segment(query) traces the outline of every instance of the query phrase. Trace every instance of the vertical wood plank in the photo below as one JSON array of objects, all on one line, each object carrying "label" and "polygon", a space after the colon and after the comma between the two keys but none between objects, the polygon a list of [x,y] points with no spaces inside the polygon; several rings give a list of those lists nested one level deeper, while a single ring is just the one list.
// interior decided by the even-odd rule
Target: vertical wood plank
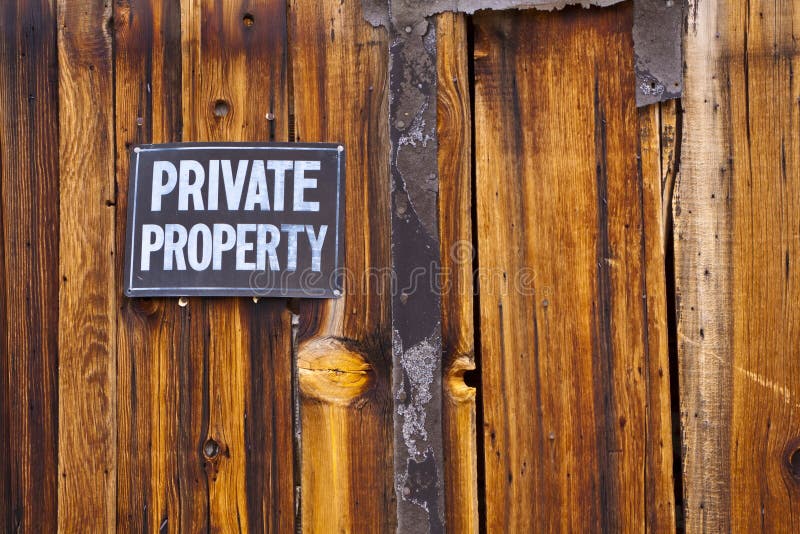
[{"label": "vertical wood plank", "polygon": [[[200,487],[189,482],[204,475],[197,459],[197,442],[179,442],[179,430],[183,424],[192,429],[192,421],[179,419],[179,365],[188,358],[187,326],[191,326],[189,310],[179,307],[175,299],[129,299],[122,294],[123,256],[119,254],[116,263],[117,297],[121,303],[117,314],[118,356],[118,463],[117,528],[124,531],[180,530],[189,528],[188,517],[180,515],[179,491],[200,500]],[[132,144],[181,141],[181,67],[180,12],[178,4],[159,0],[127,1],[114,3],[115,120],[117,196],[116,203],[117,228],[116,237],[117,250],[124,250],[128,187],[129,155]],[[178,477],[178,450],[195,458],[194,470],[181,481]],[[192,513],[199,514],[204,510],[198,505]]]},{"label": "vertical wood plank", "polygon": [[[255,303],[241,299],[219,299],[190,299],[195,330],[190,334],[187,390],[180,393],[195,406],[186,413],[193,423],[194,449],[186,449],[184,468],[194,469],[192,450],[203,463],[207,493],[207,528],[244,531],[252,529],[287,532],[294,529],[294,492],[292,419],[291,316],[284,300],[271,300]],[[286,16],[286,3],[275,0],[239,1],[222,5],[211,0],[183,0],[182,5],[182,96],[184,141],[247,141],[288,140]],[[182,499],[181,510],[191,513],[195,501]],[[267,113],[274,114],[274,120],[266,120]]]},{"label": "vertical wood plank", "polygon": [[686,73],[681,171],[674,202],[679,361],[683,434],[686,531],[765,531],[788,532],[800,530],[800,402],[800,362],[797,357],[799,288],[797,262],[800,246],[796,233],[800,220],[800,150],[797,145],[800,93],[793,77],[798,68],[798,43],[793,31],[800,23],[800,11],[795,2],[758,0],[736,3],[714,1],[692,2],[685,41]]},{"label": "vertical wood plank", "polygon": [[113,114],[113,76],[110,27],[111,5],[85,0],[58,0],[60,227],[60,277],[58,345],[59,370],[58,473],[58,528],[65,531],[111,531],[115,528],[116,498],[116,290],[114,273],[115,245]]},{"label": "vertical wood plank", "polygon": [[475,369],[473,314],[473,280],[472,199],[471,124],[466,17],[462,14],[445,13],[436,18],[438,86],[437,97],[439,188],[439,217],[442,271],[441,280],[443,371],[444,375],[442,412],[445,458],[445,487],[446,525],[450,532],[478,532],[478,518],[476,390],[464,383],[464,373]]},{"label": "vertical wood plank", "polygon": [[650,532],[675,532],[676,526],[673,470],[673,429],[669,361],[667,289],[665,275],[665,215],[663,208],[664,188],[670,187],[664,179],[665,166],[663,156],[671,151],[663,143],[665,129],[663,107],[674,109],[674,103],[661,103],[638,109],[639,141],[638,158],[642,216],[642,263],[644,267],[644,298],[646,303],[644,331],[645,335],[646,418],[644,491],[645,529]]},{"label": "vertical wood plank", "polygon": [[669,511],[656,512],[649,508],[666,506],[671,498],[671,473],[648,441],[669,434],[664,406],[650,403],[667,397],[666,380],[653,376],[653,370],[668,368],[662,330],[666,309],[647,300],[650,293],[663,294],[663,272],[646,264],[660,257],[660,204],[655,197],[661,173],[641,173],[637,159],[639,144],[633,80],[632,5],[628,3],[603,9],[568,8],[558,13],[482,14],[475,17],[476,139],[480,306],[486,485],[487,530],[635,531],[670,528]]},{"label": "vertical wood plank", "polygon": [[58,123],[56,9],[54,1],[43,0],[32,2],[9,1],[0,5],[0,102],[4,106],[0,121],[0,225],[2,229],[0,262],[0,327],[2,331],[0,345],[0,427],[0,440],[6,452],[0,474],[0,520],[9,530],[51,531],[56,529],[57,499],[57,441],[58,237],[53,233],[59,222],[58,183]]},{"label": "vertical wood plank", "polygon": [[315,0],[291,0],[290,5],[290,38],[292,53],[293,93],[298,141],[327,141],[343,143],[347,150],[345,270],[344,296],[337,300],[298,303],[300,341],[297,358],[301,396],[302,444],[302,526],[307,532],[386,532],[394,529],[395,516],[392,453],[391,338],[389,327],[390,254],[389,197],[388,85],[387,74],[388,40],[385,30],[371,27],[362,17],[360,2],[319,2]]}]

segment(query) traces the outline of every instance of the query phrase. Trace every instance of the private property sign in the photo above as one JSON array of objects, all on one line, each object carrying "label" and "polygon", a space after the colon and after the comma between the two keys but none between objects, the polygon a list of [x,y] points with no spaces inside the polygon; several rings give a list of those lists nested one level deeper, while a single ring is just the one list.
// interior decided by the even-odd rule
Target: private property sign
[{"label": "private property sign", "polygon": [[136,146],[131,152],[126,252],[125,293],[130,296],[241,296],[334,297],[341,294],[343,244],[344,182],[344,148],[338,144],[261,143],[186,143]]}]

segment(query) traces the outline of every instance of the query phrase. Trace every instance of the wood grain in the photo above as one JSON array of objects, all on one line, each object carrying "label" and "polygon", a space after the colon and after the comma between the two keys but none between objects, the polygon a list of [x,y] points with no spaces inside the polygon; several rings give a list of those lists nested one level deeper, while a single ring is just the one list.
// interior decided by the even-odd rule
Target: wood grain
[{"label": "wood grain", "polygon": [[638,110],[639,134],[638,156],[642,218],[642,261],[645,269],[644,280],[646,309],[645,314],[646,397],[645,414],[646,419],[645,450],[645,530],[653,532],[674,532],[676,528],[676,506],[675,502],[673,430],[677,421],[673,424],[671,393],[677,390],[670,385],[668,313],[668,292],[665,276],[666,241],[665,228],[672,221],[664,212],[666,199],[671,195],[671,178],[669,173],[673,172],[675,144],[665,137],[675,126],[674,102],[652,105]]},{"label": "wood grain", "polygon": [[671,473],[657,438],[669,436],[668,408],[653,401],[667,398],[667,381],[652,371],[668,368],[663,334],[665,307],[649,303],[650,294],[663,295],[663,271],[646,264],[661,256],[660,173],[641,172],[637,160],[639,134],[634,95],[631,3],[598,10],[569,8],[557,13],[481,14],[475,17],[475,105],[482,387],[483,395],[487,531],[624,531],[671,529]]},{"label": "wood grain", "polygon": [[796,142],[798,129],[798,86],[793,79],[798,67],[798,45],[792,30],[800,23],[800,12],[794,2],[757,0],[740,3],[711,1],[692,4],[684,47],[687,65],[680,175],[674,200],[678,337],[684,460],[683,468],[686,522],[688,532],[768,531],[788,532],[800,530],[800,428],[799,424],[800,364],[795,354],[798,341],[798,270],[795,265],[800,249],[796,230],[800,221],[798,174],[800,155]]},{"label": "wood grain", "polygon": [[[386,532],[394,530],[395,514],[392,456],[391,336],[389,318],[390,265],[388,101],[388,39],[385,30],[371,27],[362,17],[360,2],[319,2],[315,0],[292,0],[289,5],[294,107],[298,142],[326,141],[343,143],[347,150],[345,254],[346,272],[343,297],[337,300],[298,302],[299,326],[298,366],[300,371],[302,438],[302,525],[305,532]],[[336,380],[330,380],[326,369],[336,370]]]},{"label": "wood grain", "polygon": [[470,91],[467,21],[465,15],[447,13],[436,17],[438,87],[437,96],[440,249],[442,270],[441,283],[443,365],[443,395],[442,410],[445,459],[445,491],[446,525],[450,532],[478,532],[477,434],[476,421],[476,390],[464,382],[464,374],[475,369],[473,310],[473,257],[475,253],[472,240],[472,183]]},{"label": "wood grain", "polygon": [[116,356],[115,211],[113,204],[115,196],[113,135],[114,93],[110,21],[112,13],[110,5],[84,0],[58,0],[60,227],[60,278],[58,336],[58,470],[58,529],[66,531],[112,531],[116,521]]},{"label": "wood grain", "polygon": [[[188,523],[189,514],[181,514],[179,492],[185,495],[198,491],[197,486],[178,479],[178,452],[192,454],[197,443],[179,442],[181,423],[192,423],[179,418],[179,364],[188,359],[188,328],[191,324],[189,309],[179,307],[174,299],[129,299],[123,295],[123,256],[118,254],[116,266],[117,298],[120,303],[117,316],[118,408],[118,461],[117,529],[127,531],[179,530]],[[116,241],[117,250],[124,250],[130,150],[134,144],[181,141],[181,59],[179,6],[171,2],[145,0],[136,2],[118,2],[114,4],[115,122],[117,194],[116,205],[117,230]],[[198,465],[193,474],[195,479],[203,473]]]},{"label": "wood grain", "polygon": [[[184,370],[187,390],[180,393],[193,407],[184,413],[189,420],[193,446],[182,450],[186,455],[179,470],[181,481],[201,462],[205,473],[198,492],[184,499],[181,506],[206,528],[233,531],[261,530],[291,532],[294,528],[294,480],[292,404],[291,315],[283,299],[254,302],[226,297],[221,299],[189,299],[194,329],[189,338],[189,357]],[[275,0],[239,1],[222,4],[209,0],[184,0],[181,5],[183,141],[251,141],[288,140],[286,4]],[[274,120],[267,120],[268,113],[274,114]],[[196,501],[206,491],[206,498]]]},{"label": "wood grain", "polygon": [[0,102],[3,106],[0,122],[0,249],[0,349],[0,440],[5,452],[0,469],[0,523],[10,531],[54,531],[56,526],[58,456],[57,452],[58,261],[59,188],[58,169],[58,82],[55,2],[45,0],[32,2],[9,1],[0,5]]}]

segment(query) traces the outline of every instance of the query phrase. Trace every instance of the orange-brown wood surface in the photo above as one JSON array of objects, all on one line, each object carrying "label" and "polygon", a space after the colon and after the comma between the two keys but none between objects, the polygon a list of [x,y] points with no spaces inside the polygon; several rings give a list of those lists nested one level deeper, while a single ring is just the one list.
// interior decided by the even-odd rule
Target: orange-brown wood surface
[{"label": "orange-brown wood surface", "polygon": [[64,531],[112,531],[116,520],[116,383],[116,299],[115,264],[119,255],[115,243],[114,106],[112,39],[108,22],[112,15],[111,5],[85,0],[59,0],[58,5],[60,223],[58,354],[58,528]]},{"label": "orange-brown wood surface", "polygon": [[798,270],[800,210],[799,88],[793,74],[800,68],[796,32],[800,17],[796,2],[755,0],[739,3],[716,1],[700,2],[690,11],[685,42],[686,74],[680,173],[674,200],[678,332],[684,461],[683,476],[687,532],[794,532],[800,530],[800,402],[800,361],[797,357],[800,289]]},{"label": "orange-brown wood surface", "polygon": [[[199,521],[202,517],[199,511],[206,507],[206,528],[245,531],[251,529],[289,532],[294,525],[294,493],[292,411],[291,318],[285,301],[275,299],[255,303],[244,299],[225,298],[217,299],[188,299],[193,324],[189,342],[189,384],[185,394],[191,399],[190,432],[196,445],[191,460],[202,463],[204,491],[193,495],[202,498],[187,506]],[[185,0],[181,6],[183,141],[241,141],[288,140],[286,56],[286,11],[283,2],[264,0],[257,2],[229,2],[224,6],[212,1]],[[275,117],[271,122],[265,117],[271,112]]]},{"label": "orange-brown wood surface", "polygon": [[439,152],[439,217],[442,272],[441,278],[443,373],[442,421],[445,456],[445,491],[446,525],[451,532],[478,532],[478,511],[476,390],[465,383],[464,374],[475,369],[473,314],[473,259],[475,252],[472,239],[472,181],[469,59],[467,45],[467,21],[464,15],[446,13],[436,18],[438,91],[437,112]]},{"label": "orange-brown wood surface", "polygon": [[289,5],[293,95],[297,142],[330,141],[343,143],[347,148],[347,164],[345,222],[345,277],[343,297],[335,301],[298,303],[299,341],[297,360],[301,398],[302,527],[309,532],[392,532],[395,519],[392,454],[391,339],[389,328],[389,187],[388,82],[387,78],[388,36],[384,30],[364,23],[359,2],[319,2],[315,0],[292,0]]},{"label": "orange-brown wood surface", "polygon": [[[397,524],[394,480],[391,301],[389,68],[391,37],[364,20],[361,1],[318,0],[10,0],[0,5],[0,410],[0,530],[15,532],[229,532],[392,532]],[[633,0],[606,8],[442,14],[428,19],[436,28],[438,193],[441,269],[444,479],[447,530],[454,532],[622,531],[687,532],[800,531],[800,381],[797,262],[800,251],[798,53],[799,10],[791,0],[690,1],[685,39],[685,99],[637,110],[634,97]],[[135,144],[184,141],[326,141],[346,145],[345,295],[329,300],[222,298],[126,298],[122,291],[129,157]],[[673,443],[671,407],[680,408],[681,442]],[[681,479],[672,480],[676,456]]]},{"label": "orange-brown wood surface", "polygon": [[11,1],[0,4],[0,101],[3,111],[0,115],[0,281],[0,445],[6,450],[0,463],[0,524],[9,530],[52,531],[56,525],[57,489],[57,370],[59,265],[57,229],[59,224],[58,82],[55,2],[44,0],[35,2]]},{"label": "orange-brown wood surface", "polygon": [[667,351],[663,340],[665,320],[663,272],[661,254],[660,171],[656,165],[639,166],[639,130],[634,95],[631,3],[601,10],[569,8],[559,13],[483,14],[475,17],[475,111],[477,220],[486,510],[486,531],[618,531],[669,530],[673,529],[671,473],[662,453],[647,444],[656,434],[670,452],[668,407],[652,401],[668,399],[668,382],[652,371],[667,368]]},{"label": "orange-brown wood surface", "polygon": [[[181,395],[179,371],[188,357],[188,329],[189,309],[178,307],[174,299],[126,299],[122,294],[122,261],[117,261],[117,297],[121,302],[117,315],[118,337],[118,395],[117,412],[118,438],[117,529],[122,530],[151,531],[164,525],[174,527],[189,524],[190,510],[181,515],[180,493],[192,495],[192,485],[180,483],[178,476],[180,418],[178,400]],[[129,151],[133,144],[181,140],[180,41],[180,16],[177,6],[156,2],[119,3],[115,7],[115,78],[116,86],[115,133],[117,157],[117,250],[124,250],[127,206]]]}]

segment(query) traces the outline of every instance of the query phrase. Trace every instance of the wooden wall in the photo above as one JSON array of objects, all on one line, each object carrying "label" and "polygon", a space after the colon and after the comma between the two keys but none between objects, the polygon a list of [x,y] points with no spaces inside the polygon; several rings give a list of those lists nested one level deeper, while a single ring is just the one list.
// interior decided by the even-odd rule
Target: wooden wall
[{"label": "wooden wall", "polygon": [[[388,532],[397,526],[393,464],[390,199],[388,101],[389,34],[364,22],[361,1],[301,0],[10,0],[0,5],[0,442],[0,530],[19,532],[123,531]],[[800,268],[800,169],[797,23],[800,11],[792,0],[688,0],[683,101],[637,109],[634,96],[633,1],[606,8],[437,15],[439,214],[442,267],[443,426],[446,521],[450,532],[604,531],[789,532],[800,530]],[[138,142],[219,141],[338,141],[347,147],[346,279],[344,298],[329,301],[215,298],[126,298],[121,283],[127,204],[128,150]]]}]

